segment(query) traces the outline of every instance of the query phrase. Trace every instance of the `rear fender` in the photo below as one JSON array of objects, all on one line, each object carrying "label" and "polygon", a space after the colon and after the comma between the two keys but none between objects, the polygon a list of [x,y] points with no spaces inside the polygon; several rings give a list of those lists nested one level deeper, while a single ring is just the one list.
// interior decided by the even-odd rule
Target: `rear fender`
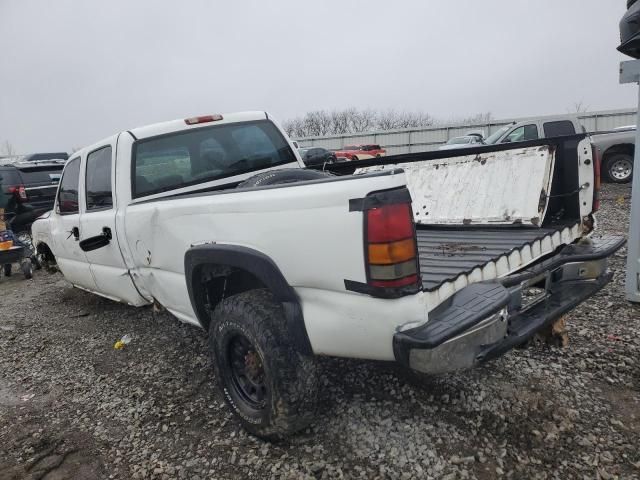
[{"label": "rear fender", "polygon": [[291,340],[300,353],[308,355],[313,353],[307,333],[299,300],[293,289],[287,282],[283,275],[273,260],[262,253],[253,249],[241,246],[220,244],[205,244],[192,247],[185,253],[185,276],[191,304],[201,326],[206,329],[210,321],[206,308],[206,292],[200,280],[204,266],[214,266],[239,269],[252,275],[270,291],[282,306]]}]

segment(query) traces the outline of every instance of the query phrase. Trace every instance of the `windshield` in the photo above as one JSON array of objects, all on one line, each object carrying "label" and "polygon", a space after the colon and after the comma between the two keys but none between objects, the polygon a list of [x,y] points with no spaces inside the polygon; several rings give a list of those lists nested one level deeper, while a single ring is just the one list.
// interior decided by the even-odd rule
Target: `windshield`
[{"label": "windshield", "polygon": [[486,144],[492,144],[496,143],[499,138],[508,130],[512,127],[512,125],[508,125],[501,128],[492,134],[484,140],[485,145]]},{"label": "windshield", "polygon": [[451,139],[446,143],[450,145],[461,144],[467,144],[471,142],[471,137],[459,137]]}]

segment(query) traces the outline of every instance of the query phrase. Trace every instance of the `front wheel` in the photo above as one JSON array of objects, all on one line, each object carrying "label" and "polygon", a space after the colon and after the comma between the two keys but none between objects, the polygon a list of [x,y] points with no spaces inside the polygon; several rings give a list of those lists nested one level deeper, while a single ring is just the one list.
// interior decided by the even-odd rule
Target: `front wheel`
[{"label": "front wheel", "polygon": [[627,183],[631,181],[633,174],[633,157],[628,154],[614,154],[605,160],[603,171],[605,178],[609,181],[615,183]]},{"label": "front wheel", "polygon": [[267,439],[279,440],[308,426],[314,418],[316,407],[317,383],[317,366],[314,358],[300,354],[290,343],[282,308],[268,290],[258,289],[234,295],[222,301],[214,310],[209,330],[209,346],[217,379],[225,400],[246,430],[257,436]]}]

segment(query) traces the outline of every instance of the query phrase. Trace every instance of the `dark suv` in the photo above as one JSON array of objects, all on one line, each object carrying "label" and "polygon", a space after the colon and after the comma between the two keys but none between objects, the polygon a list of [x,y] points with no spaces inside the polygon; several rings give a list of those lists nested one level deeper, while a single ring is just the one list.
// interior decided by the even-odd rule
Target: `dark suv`
[{"label": "dark suv", "polygon": [[64,160],[58,161],[39,161],[21,162],[4,165],[0,165],[0,187],[11,197],[6,212],[16,214],[15,223],[19,223],[19,227],[28,227],[39,215],[53,208],[54,201],[61,174],[65,164]]},{"label": "dark suv", "polygon": [[318,147],[303,148],[305,147],[299,149],[299,152],[302,159],[306,166],[310,167],[315,166],[321,166],[327,163],[333,163],[337,161],[336,155],[332,152],[324,148]]}]

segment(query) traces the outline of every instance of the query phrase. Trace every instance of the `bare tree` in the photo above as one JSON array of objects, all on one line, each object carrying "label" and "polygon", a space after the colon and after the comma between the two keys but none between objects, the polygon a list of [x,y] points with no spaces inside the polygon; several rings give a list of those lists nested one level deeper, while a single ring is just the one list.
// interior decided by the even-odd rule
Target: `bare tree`
[{"label": "bare tree", "polygon": [[576,113],[578,114],[587,112],[589,110],[589,106],[584,103],[584,101],[580,100],[582,101],[575,102],[567,109],[568,113]]},{"label": "bare tree", "polygon": [[2,144],[2,152],[4,156],[8,157],[12,157],[16,155],[16,152],[14,148],[11,143],[7,140],[5,140]]},{"label": "bare tree", "polygon": [[330,114],[331,120],[331,134],[340,134],[349,133],[349,128],[350,124],[349,119],[349,115],[348,111],[344,110],[339,111],[334,109]]},{"label": "bare tree", "polygon": [[350,118],[351,133],[358,133],[365,132],[371,130],[375,127],[376,123],[376,111],[369,109],[360,111],[354,108],[351,113]]},{"label": "bare tree", "polygon": [[379,112],[376,119],[376,129],[383,130],[389,130],[401,128],[402,118],[403,114],[398,114],[395,110],[391,109],[390,110]]},{"label": "bare tree", "polygon": [[484,112],[480,113],[466,117],[456,118],[445,121],[439,121],[435,124],[442,125],[449,124],[465,126],[466,125],[479,125],[488,123],[494,120],[493,116],[491,112]]},{"label": "bare tree", "polygon": [[334,110],[330,112],[319,110],[308,112],[303,116],[290,119],[283,122],[283,127],[288,134],[294,137],[319,136],[334,134],[360,133],[375,130],[388,130],[404,128],[423,127],[435,124],[433,117],[427,113],[421,112],[398,112],[392,109],[381,111],[370,109],[361,110],[351,107],[343,110]]}]

